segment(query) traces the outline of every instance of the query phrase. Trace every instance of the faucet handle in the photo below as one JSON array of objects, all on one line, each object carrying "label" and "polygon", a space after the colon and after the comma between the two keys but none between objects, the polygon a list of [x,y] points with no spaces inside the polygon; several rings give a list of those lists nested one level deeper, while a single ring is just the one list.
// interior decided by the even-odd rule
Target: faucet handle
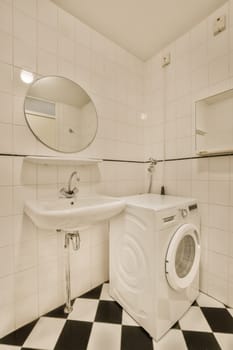
[{"label": "faucet handle", "polygon": [[79,192],[79,189],[76,187],[74,187],[72,191],[74,196],[75,195]]}]

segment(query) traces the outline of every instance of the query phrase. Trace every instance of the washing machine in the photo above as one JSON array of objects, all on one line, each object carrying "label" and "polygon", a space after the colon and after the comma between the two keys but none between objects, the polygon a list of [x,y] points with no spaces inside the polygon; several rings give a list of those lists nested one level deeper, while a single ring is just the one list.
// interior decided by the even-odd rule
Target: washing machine
[{"label": "washing machine", "polygon": [[111,220],[110,225],[110,294],[136,322],[146,330],[155,340],[159,340],[183,315],[195,300],[199,293],[200,232],[200,219],[197,200],[189,198],[151,194],[144,194],[124,198],[127,204],[125,211]]}]

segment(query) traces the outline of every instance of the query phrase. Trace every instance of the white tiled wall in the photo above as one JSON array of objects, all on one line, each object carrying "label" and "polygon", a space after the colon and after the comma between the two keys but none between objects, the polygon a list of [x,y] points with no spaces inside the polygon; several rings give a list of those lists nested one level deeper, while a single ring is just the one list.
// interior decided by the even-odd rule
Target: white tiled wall
[{"label": "white tiled wall", "polygon": [[[99,127],[96,139],[89,148],[77,155],[102,158],[130,160],[144,160],[142,124],[140,117],[142,106],[142,83],[143,65],[139,60],[57,7],[48,0],[0,0],[0,153],[6,153],[10,156],[0,156],[0,323],[0,337],[30,321],[64,302],[64,276],[63,235],[58,233],[38,230],[23,213],[24,199],[56,196],[59,190],[67,181],[74,167],[38,166],[23,162],[23,154],[57,155],[37,141],[28,128],[24,119],[23,108],[24,97],[28,87],[18,78],[22,68],[33,72],[36,77],[44,75],[61,75],[69,78],[83,86],[92,98],[97,108]],[[108,279],[108,223],[104,222],[81,232],[81,250],[72,254],[71,258],[72,288],[72,296],[76,296],[85,291]],[[80,186],[80,194],[99,192],[111,195],[132,194],[144,191],[144,165],[139,163],[104,162],[98,166],[77,167],[81,179]]]},{"label": "white tiled wall", "polygon": [[[231,0],[202,22],[151,59],[146,63],[145,84],[145,109],[149,115],[145,130],[146,157],[153,155],[156,159],[171,159],[195,156],[194,121],[194,101],[207,96],[233,87],[233,53],[233,1]],[[157,163],[153,186],[153,192],[159,192],[161,184],[165,185],[167,194],[196,197],[200,203],[202,228],[201,289],[205,292],[225,303],[233,306],[233,282],[232,277],[233,255],[233,227],[232,223],[233,205],[233,181],[233,156],[211,158],[178,160]],[[224,13],[227,18],[227,29],[218,35],[212,36],[213,20]],[[161,68],[161,61],[162,55],[171,52],[171,64],[165,68]]]},{"label": "white tiled wall", "polygon": [[82,153],[103,158],[138,159],[143,160],[143,138],[140,133],[143,126],[140,117],[142,106],[142,85],[143,63],[129,53],[85,25],[58,7],[48,0],[32,0],[28,1],[16,0],[7,1],[0,0],[0,76],[0,97],[1,105],[0,128],[1,152],[23,154],[55,154],[38,143],[27,127],[23,113],[23,102],[28,86],[20,80],[19,75],[22,68],[33,72],[36,77],[44,75],[60,75],[70,78],[83,86],[92,98],[96,105],[99,118],[99,129],[96,140],[90,148]]}]

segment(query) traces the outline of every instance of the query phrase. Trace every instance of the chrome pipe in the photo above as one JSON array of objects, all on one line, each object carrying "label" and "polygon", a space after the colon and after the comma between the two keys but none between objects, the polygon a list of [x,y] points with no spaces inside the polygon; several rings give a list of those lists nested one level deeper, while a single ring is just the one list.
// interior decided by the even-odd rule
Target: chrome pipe
[{"label": "chrome pipe", "polygon": [[65,236],[65,243],[64,245],[66,257],[65,260],[65,271],[66,291],[66,304],[64,309],[64,313],[70,313],[73,309],[72,305],[71,304],[71,287],[70,268],[70,248],[69,250],[70,244],[70,240],[72,240],[72,245],[74,250],[78,250],[80,247],[80,236],[78,231],[76,231],[71,233],[66,231]]}]

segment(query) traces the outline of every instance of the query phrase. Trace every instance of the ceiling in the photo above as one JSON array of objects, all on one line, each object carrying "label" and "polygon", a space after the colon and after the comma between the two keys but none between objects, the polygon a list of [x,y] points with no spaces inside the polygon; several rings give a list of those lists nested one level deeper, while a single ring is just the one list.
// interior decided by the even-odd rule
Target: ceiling
[{"label": "ceiling", "polygon": [[55,3],[94,29],[119,45],[142,60],[146,60],[165,46],[190,29],[206,17],[212,12],[226,2],[226,0],[93,0],[51,0]]}]

